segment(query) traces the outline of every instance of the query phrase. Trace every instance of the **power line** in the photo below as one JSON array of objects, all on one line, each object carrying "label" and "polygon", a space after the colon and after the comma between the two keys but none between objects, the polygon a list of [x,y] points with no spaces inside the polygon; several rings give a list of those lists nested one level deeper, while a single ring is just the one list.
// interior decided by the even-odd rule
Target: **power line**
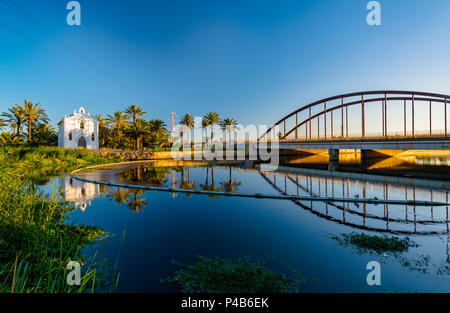
[{"label": "power line", "polygon": [[[98,65],[76,49],[72,46],[66,41],[62,38],[53,32],[46,26],[20,6],[11,0],[8,2],[5,0],[0,0],[1,2],[18,15],[28,22],[32,24],[37,27],[40,31],[49,36],[56,42],[68,51],[80,59],[86,64],[94,69],[103,76],[113,81],[121,87],[122,89],[131,94],[133,94],[125,84],[115,77],[111,75],[105,71]],[[14,30],[12,26],[8,25],[7,27],[11,28],[17,33],[23,36],[24,34],[16,29]],[[25,38],[30,39],[28,36],[24,36]],[[31,39],[33,42],[37,42],[35,40]]]},{"label": "power line", "polygon": [[[37,45],[41,44],[36,40],[30,36],[29,36],[10,24],[9,24],[4,21],[3,22],[0,18],[0,24],[16,33],[20,36],[32,42]],[[86,73],[85,72],[83,69],[72,63],[69,64],[82,73]],[[58,59],[64,63],[67,64],[67,60],[65,60],[62,58],[58,56],[57,57]]]}]

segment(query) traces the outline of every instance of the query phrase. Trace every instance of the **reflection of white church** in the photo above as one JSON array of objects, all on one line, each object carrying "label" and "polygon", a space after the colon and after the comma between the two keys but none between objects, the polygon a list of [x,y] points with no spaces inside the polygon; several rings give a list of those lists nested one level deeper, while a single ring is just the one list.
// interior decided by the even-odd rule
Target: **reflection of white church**
[{"label": "reflection of white church", "polygon": [[59,178],[59,188],[64,191],[64,199],[67,201],[72,202],[75,208],[79,209],[84,212],[88,206],[91,206],[91,201],[98,196],[99,192],[99,188],[98,184],[88,183],[76,180],[70,177],[65,177],[63,178]]},{"label": "reflection of white church", "polygon": [[96,150],[99,149],[98,126],[98,121],[89,114],[85,110],[82,106],[77,113],[74,109],[74,113],[69,116],[66,115],[59,125],[58,138],[58,146],[66,148],[84,148]]}]

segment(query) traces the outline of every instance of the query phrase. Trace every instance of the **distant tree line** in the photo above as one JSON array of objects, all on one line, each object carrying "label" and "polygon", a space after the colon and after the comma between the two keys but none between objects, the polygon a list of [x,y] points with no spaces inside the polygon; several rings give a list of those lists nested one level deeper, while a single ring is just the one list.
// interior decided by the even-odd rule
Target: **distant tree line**
[{"label": "distant tree line", "polygon": [[[130,149],[141,150],[145,148],[152,149],[170,147],[169,133],[166,124],[160,119],[144,120],[145,113],[140,105],[131,104],[123,111],[117,111],[104,117],[100,114],[95,116],[99,127],[99,144],[101,148]],[[39,103],[35,104],[25,100],[23,105],[14,105],[8,111],[1,114],[0,123],[0,145],[7,145],[58,145],[58,135],[54,128],[49,124],[49,120],[44,110]],[[227,138],[231,141],[231,135],[238,130],[237,121],[231,118],[220,119],[219,114],[215,112],[210,112],[204,115],[201,126],[205,133],[205,138],[208,142],[208,128],[210,128],[210,141],[214,139],[214,126],[219,125]],[[187,112],[180,121],[181,129],[179,134],[183,142],[187,133],[195,127],[194,118]],[[10,131],[4,131],[9,127]]]}]

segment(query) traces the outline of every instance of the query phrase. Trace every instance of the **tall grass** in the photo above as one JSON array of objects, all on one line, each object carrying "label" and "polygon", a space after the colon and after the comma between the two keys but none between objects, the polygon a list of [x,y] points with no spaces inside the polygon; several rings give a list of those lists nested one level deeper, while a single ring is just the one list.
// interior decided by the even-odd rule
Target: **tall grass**
[{"label": "tall grass", "polygon": [[[87,260],[81,254],[82,249],[105,238],[105,234],[99,227],[67,224],[68,213],[72,210],[70,204],[54,196],[46,197],[37,194],[28,182],[29,178],[29,171],[42,164],[53,162],[58,159],[61,163],[65,162],[64,168],[95,164],[102,161],[83,152],[52,148],[21,148],[0,151],[0,292],[75,292],[96,291],[102,288],[102,275],[93,259]],[[71,261],[78,261],[82,266],[81,286],[69,286],[66,281],[67,271],[66,266]]]}]

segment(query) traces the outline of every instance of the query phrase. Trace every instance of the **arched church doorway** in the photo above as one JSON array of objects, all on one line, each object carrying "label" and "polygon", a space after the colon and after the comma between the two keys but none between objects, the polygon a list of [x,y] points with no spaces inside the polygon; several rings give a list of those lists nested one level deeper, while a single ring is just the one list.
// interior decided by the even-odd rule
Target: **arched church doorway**
[{"label": "arched church doorway", "polygon": [[78,144],[78,148],[86,148],[87,146],[86,139],[82,136],[78,139],[77,146]]}]

